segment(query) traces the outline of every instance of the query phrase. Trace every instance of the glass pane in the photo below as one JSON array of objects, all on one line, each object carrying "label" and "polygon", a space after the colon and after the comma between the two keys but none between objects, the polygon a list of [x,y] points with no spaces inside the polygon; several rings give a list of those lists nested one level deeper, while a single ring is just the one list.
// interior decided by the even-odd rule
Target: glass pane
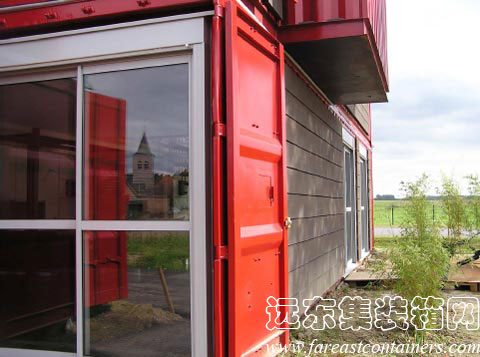
[{"label": "glass pane", "polygon": [[85,354],[93,356],[143,356],[190,356],[190,286],[189,263],[189,234],[185,232],[110,232],[84,232],[85,272],[85,308],[84,312],[85,324]]},{"label": "glass pane", "polygon": [[72,79],[55,80],[0,86],[0,219],[75,219],[75,124],[76,102],[76,80]]},{"label": "glass pane", "polygon": [[88,75],[85,76],[85,116],[86,120],[85,135],[85,219],[118,220],[165,219],[188,220],[189,216],[188,188],[189,184],[188,160],[189,140],[188,129],[188,65],[176,65]]},{"label": "glass pane", "polygon": [[345,195],[346,207],[352,207],[351,185],[352,181],[351,162],[351,155],[349,151],[345,151],[344,169],[345,171]]},{"label": "glass pane", "polygon": [[75,231],[41,231],[1,230],[0,235],[0,347],[4,347],[71,352],[76,352],[75,292]]}]

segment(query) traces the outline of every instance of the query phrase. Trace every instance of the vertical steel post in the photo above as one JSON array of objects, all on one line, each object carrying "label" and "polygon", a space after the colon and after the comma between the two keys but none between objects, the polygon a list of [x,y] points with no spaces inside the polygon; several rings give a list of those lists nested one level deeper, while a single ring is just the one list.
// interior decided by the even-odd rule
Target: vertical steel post
[{"label": "vertical steel post", "polygon": [[212,19],[211,75],[212,117],[213,138],[212,147],[212,174],[213,186],[212,190],[213,200],[213,229],[214,259],[214,307],[213,311],[214,317],[214,351],[215,357],[222,357],[226,355],[227,342],[226,335],[227,318],[225,302],[226,298],[226,264],[227,252],[225,244],[224,229],[224,162],[225,158],[224,148],[225,128],[223,116],[223,90],[224,86],[223,82],[224,60],[223,53],[224,49],[223,44],[223,26],[224,8],[221,0],[214,0],[214,15]]}]

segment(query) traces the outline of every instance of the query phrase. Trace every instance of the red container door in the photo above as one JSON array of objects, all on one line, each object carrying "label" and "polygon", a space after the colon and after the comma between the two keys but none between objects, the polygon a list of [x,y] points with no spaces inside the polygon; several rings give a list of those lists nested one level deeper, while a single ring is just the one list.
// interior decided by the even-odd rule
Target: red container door
[{"label": "red container door", "polygon": [[[286,186],[286,170],[284,104],[284,62],[282,45],[233,1],[228,1],[226,9],[226,37],[227,143],[227,165],[228,239],[228,284],[229,356],[240,356],[250,354],[266,343],[274,341],[283,331],[269,331],[266,327],[268,320],[266,310],[268,297],[286,297],[288,292],[287,235],[284,225],[287,213]],[[282,333],[282,340],[286,342],[288,334]]]},{"label": "red container door", "polygon": [[[107,220],[122,220],[126,218],[126,207],[127,203],[125,165],[125,140],[126,104],[124,100],[110,97],[92,92],[86,92],[86,113],[89,117],[89,125],[86,129],[87,165],[86,193],[88,191],[86,219]],[[127,298],[128,293],[127,284],[127,260],[126,237],[125,232],[87,232],[84,236],[88,265],[89,297],[86,302],[86,307],[107,303],[118,299]],[[99,199],[101,193],[103,198]]]}]

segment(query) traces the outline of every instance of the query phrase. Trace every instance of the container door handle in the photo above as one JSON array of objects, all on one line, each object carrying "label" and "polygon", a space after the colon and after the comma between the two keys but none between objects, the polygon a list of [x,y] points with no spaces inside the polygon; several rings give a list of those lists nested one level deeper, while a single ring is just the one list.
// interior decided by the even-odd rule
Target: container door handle
[{"label": "container door handle", "polygon": [[284,222],[284,225],[287,230],[291,228],[292,224],[292,221],[290,217],[287,217]]}]

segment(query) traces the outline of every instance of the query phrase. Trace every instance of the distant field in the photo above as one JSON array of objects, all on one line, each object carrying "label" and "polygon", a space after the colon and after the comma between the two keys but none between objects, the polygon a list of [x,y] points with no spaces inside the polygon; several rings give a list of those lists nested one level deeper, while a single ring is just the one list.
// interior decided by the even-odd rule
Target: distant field
[{"label": "distant field", "polygon": [[[374,200],[374,220],[375,226],[384,227],[395,226],[399,226],[402,221],[404,217],[404,205],[406,201],[400,200]],[[445,223],[446,219],[445,215],[441,206],[441,201],[430,201],[430,207],[429,211],[430,213],[431,219],[436,221],[440,223]]]}]

